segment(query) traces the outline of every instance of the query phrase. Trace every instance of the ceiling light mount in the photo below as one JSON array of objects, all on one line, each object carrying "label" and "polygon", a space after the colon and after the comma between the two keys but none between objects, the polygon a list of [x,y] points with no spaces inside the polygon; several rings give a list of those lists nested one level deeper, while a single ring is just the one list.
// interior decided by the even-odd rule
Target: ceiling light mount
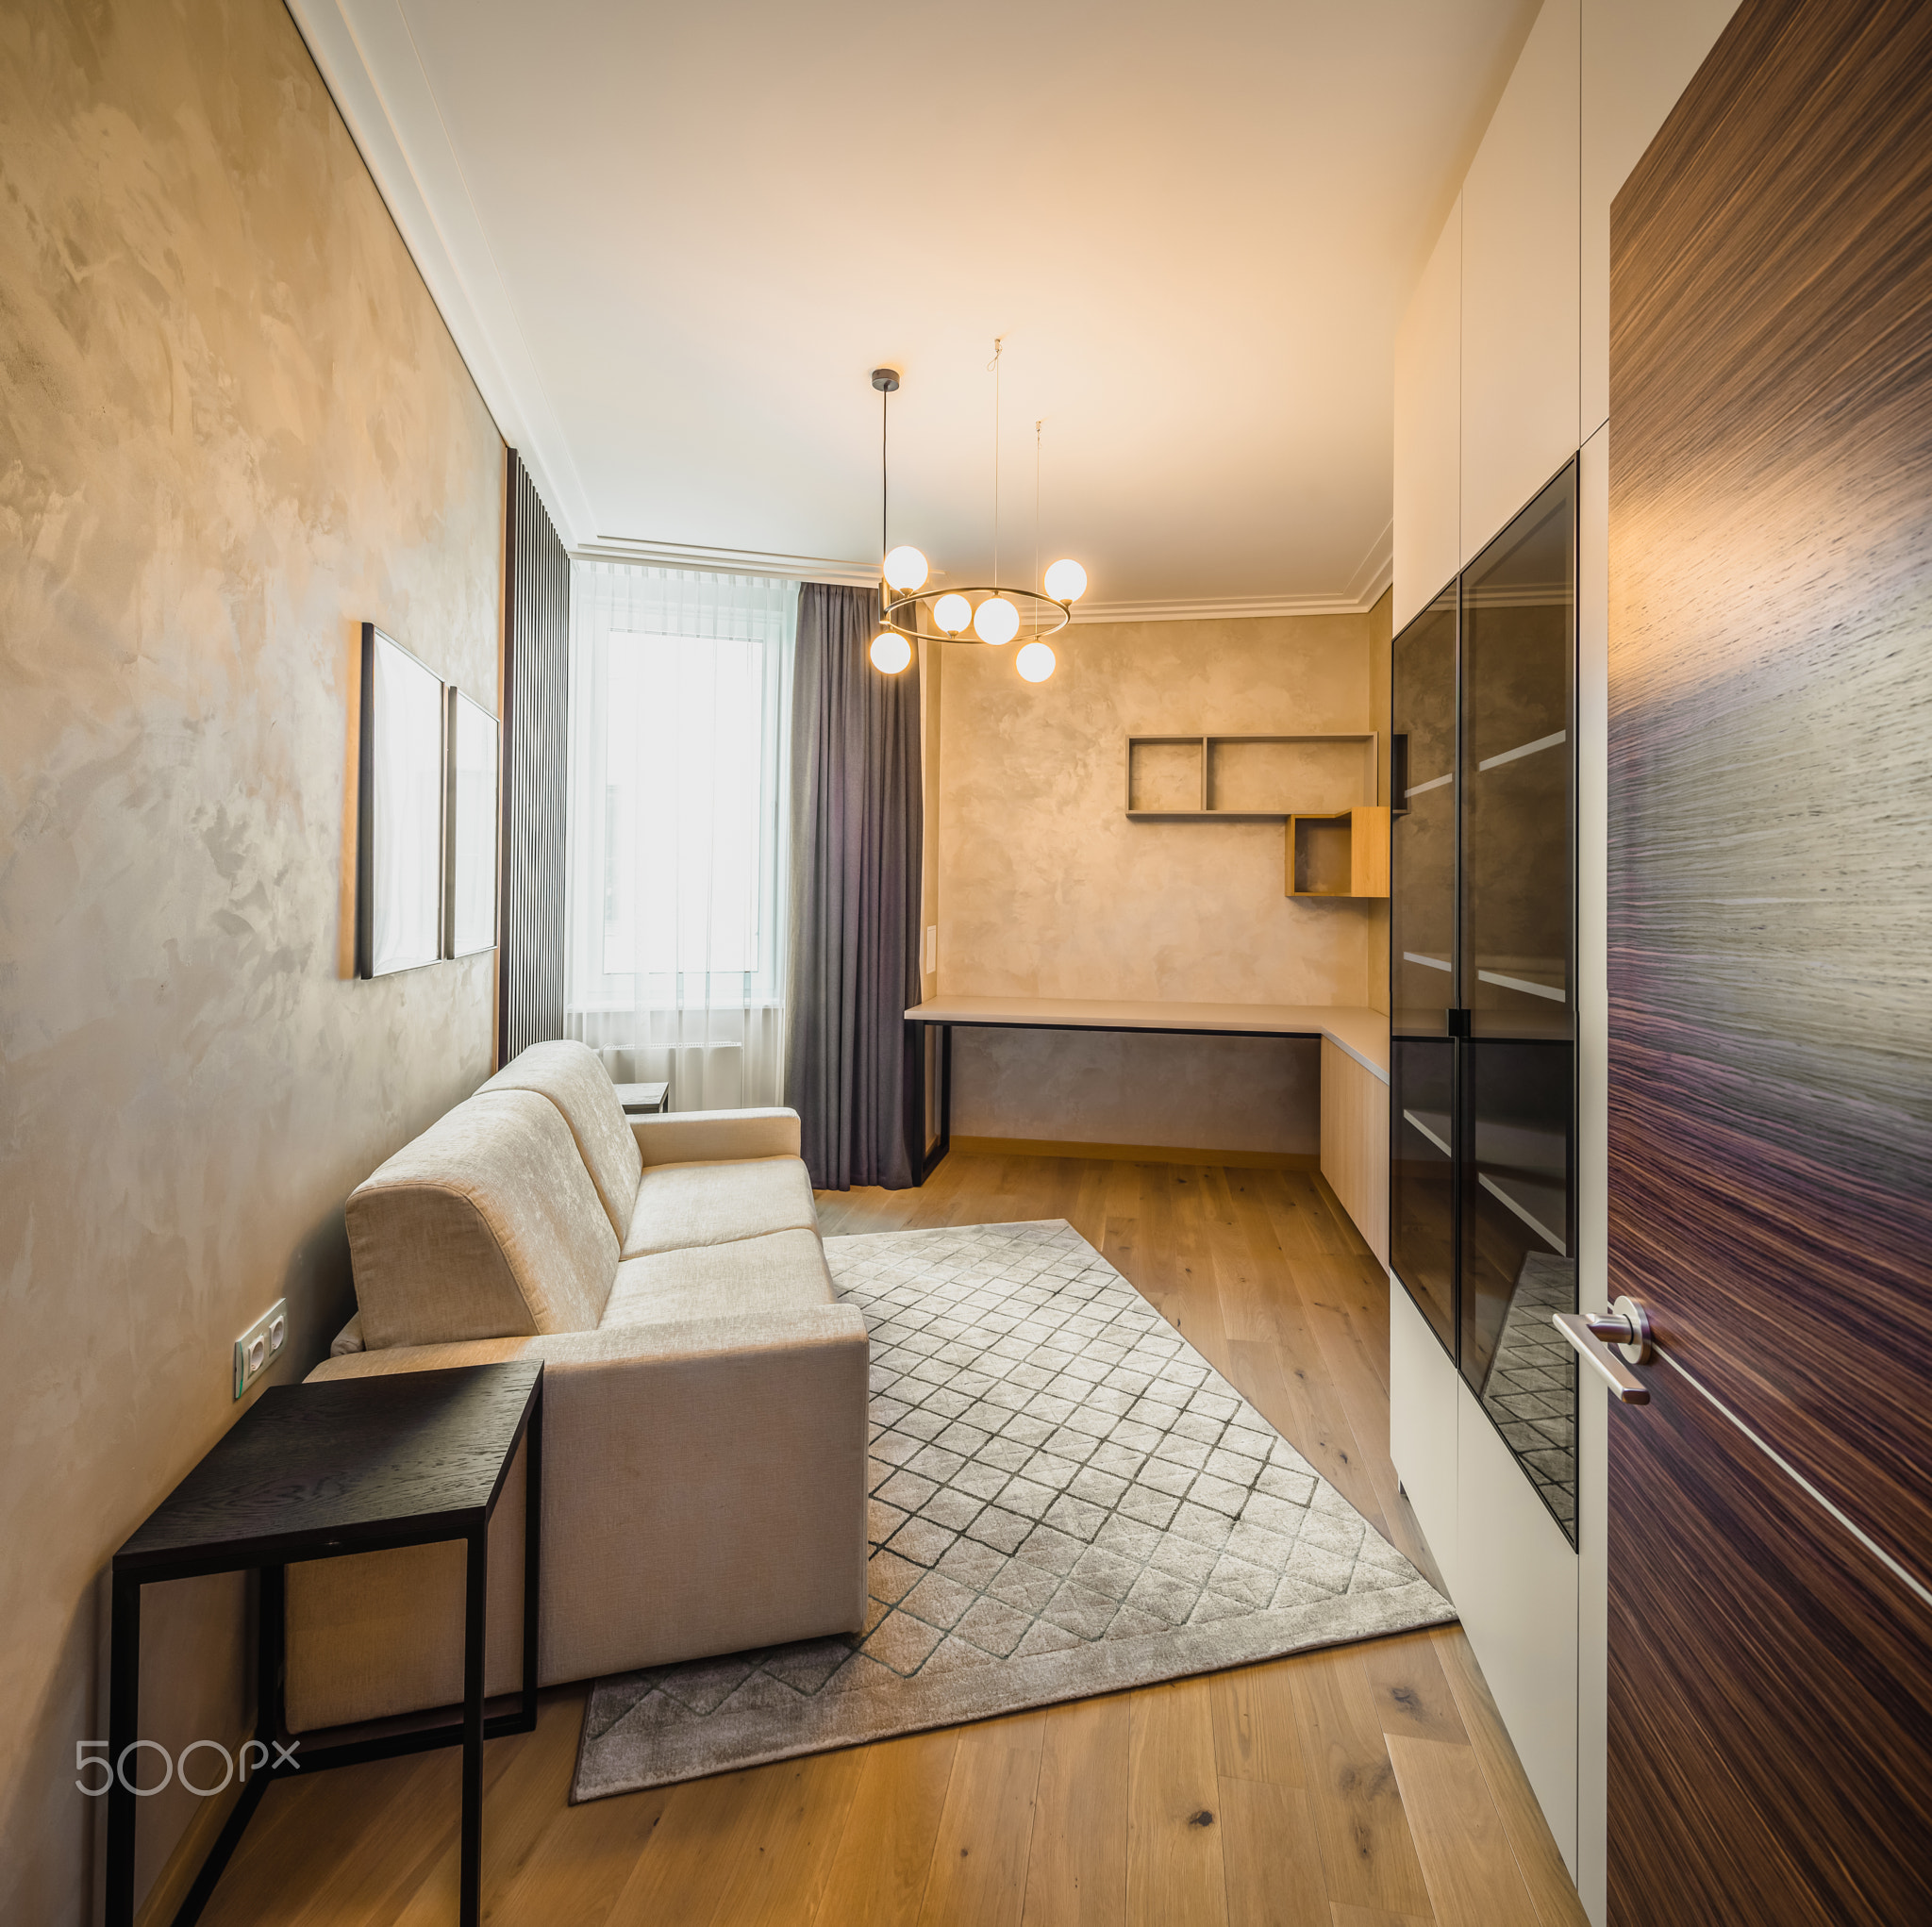
[{"label": "ceiling light mount", "polygon": [[[1073,604],[1085,593],[1089,582],[1083,566],[1068,557],[1046,568],[1041,590],[1006,586],[999,583],[999,364],[1004,341],[996,337],[989,369],[994,377],[993,523],[994,582],[958,589],[927,588],[930,572],[924,554],[909,544],[888,548],[888,397],[901,388],[902,371],[884,364],[872,370],[871,384],[881,395],[881,628],[870,645],[870,659],[882,673],[898,674],[911,662],[911,643],[937,634],[944,640],[1001,648],[1013,641],[1023,627],[1021,602],[1029,606],[1033,627],[1014,661],[1020,676],[1033,684],[1051,677],[1058,662],[1045,640],[1069,625]],[[1039,572],[1039,449],[1042,423],[1036,422],[1036,575]],[[933,629],[919,628],[919,610],[925,608]]]}]

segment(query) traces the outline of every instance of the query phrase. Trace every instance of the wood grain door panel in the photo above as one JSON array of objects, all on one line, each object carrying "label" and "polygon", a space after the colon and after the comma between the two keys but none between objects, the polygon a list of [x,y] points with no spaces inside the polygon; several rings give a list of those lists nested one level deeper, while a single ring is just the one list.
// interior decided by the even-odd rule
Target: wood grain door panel
[{"label": "wood grain door panel", "polygon": [[1612,1411],[1609,1504],[1616,1525],[1610,1617],[1611,1919],[1622,1927],[1693,1921],[1888,1927],[1932,1919],[1932,1834],[1925,1809],[1932,1666],[1924,1603],[1674,1370],[1660,1364],[1645,1371],[1651,1405]]},{"label": "wood grain door panel", "polygon": [[1672,1350],[1728,1401],[1750,1406],[1808,1476],[1861,1519],[1882,1492],[1897,1517],[1864,1520],[1883,1540],[1932,1548],[1931,1342],[1926,1253],[1932,1250],[1932,806],[1926,773],[1932,722],[1927,625],[1932,565],[1932,8],[1747,0],[1614,206],[1612,279],[1610,885],[1612,1254],[1620,1289],[1639,1290],[1668,1321]]},{"label": "wood grain door panel", "polygon": [[[1932,7],[1902,0],[1745,0],[1613,207],[1610,466],[1609,1284],[1650,1306],[1666,1358],[1645,1371],[1656,1404],[1612,1414],[1610,1433],[1610,1854],[1614,1921],[1932,1921]],[[1686,1373],[1759,1437],[1719,1413]]]}]

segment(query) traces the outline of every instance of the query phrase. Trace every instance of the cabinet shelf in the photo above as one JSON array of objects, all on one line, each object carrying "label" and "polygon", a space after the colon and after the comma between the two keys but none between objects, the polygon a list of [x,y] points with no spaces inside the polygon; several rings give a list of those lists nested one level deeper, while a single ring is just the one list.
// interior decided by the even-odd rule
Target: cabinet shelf
[{"label": "cabinet shelf", "polygon": [[[1479,772],[1509,764],[1541,752],[1562,745],[1568,741],[1568,730],[1559,730],[1554,733],[1481,760],[1476,766]],[[1416,793],[1413,788],[1408,793]]]}]

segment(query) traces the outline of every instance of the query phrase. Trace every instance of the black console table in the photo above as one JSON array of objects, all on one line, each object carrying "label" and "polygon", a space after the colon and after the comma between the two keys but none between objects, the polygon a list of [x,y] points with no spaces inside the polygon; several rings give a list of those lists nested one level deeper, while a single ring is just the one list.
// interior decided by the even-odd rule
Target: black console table
[{"label": "black console table", "polygon": [[[153,1582],[253,1569],[259,1576],[258,1741],[271,1764],[258,1765],[175,1919],[182,1927],[198,1918],[271,1779],[461,1743],[460,1921],[475,1927],[479,1910],[483,1740],[534,1728],[537,1703],[542,1364],[518,1362],[270,1387],[123,1546],[113,1558],[106,1919],[109,1927],[132,1927],[134,1901],[142,1587]],[[286,1564],[458,1539],[466,1545],[464,1695],[461,1721],[306,1750],[293,1761],[284,1722],[283,1618]],[[518,1446],[527,1437],[522,1696],[518,1711],[485,1719],[488,1528]]]}]

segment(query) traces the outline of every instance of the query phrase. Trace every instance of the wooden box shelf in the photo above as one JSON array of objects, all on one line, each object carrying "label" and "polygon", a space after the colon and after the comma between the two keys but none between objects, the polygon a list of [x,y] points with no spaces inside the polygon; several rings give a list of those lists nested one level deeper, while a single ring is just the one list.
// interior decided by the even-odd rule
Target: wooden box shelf
[{"label": "wooden box shelf", "polygon": [[1289,819],[1285,842],[1285,892],[1291,897],[1386,898],[1389,894],[1389,845],[1391,812],[1389,806],[1359,806],[1344,812],[1320,815],[1292,814]]},{"label": "wooden box shelf", "polygon": [[1125,744],[1125,815],[1136,821],[1287,822],[1302,806],[1345,807],[1348,795],[1377,794],[1379,742],[1373,732],[1324,732],[1285,735],[1192,735],[1128,736]]}]

